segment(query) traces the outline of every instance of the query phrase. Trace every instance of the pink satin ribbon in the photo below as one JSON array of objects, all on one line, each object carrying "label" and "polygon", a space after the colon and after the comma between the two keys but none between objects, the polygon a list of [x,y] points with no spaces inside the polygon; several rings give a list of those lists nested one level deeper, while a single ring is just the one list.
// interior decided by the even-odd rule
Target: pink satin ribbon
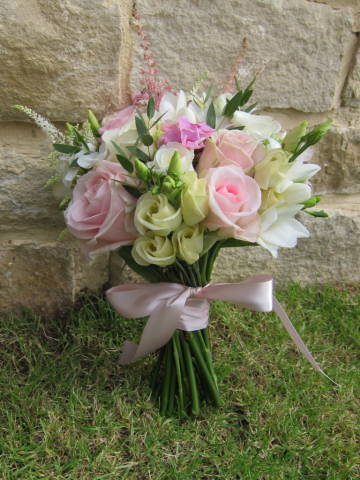
[{"label": "pink satin ribbon", "polygon": [[123,347],[119,365],[127,365],[165,345],[172,337],[176,329],[187,331],[193,331],[205,328],[208,324],[210,300],[219,300],[231,303],[253,311],[264,312],[275,311],[294,342],[313,367],[334,383],[339,386],[325,374],[316,362],[301,339],[282,307],[273,295],[273,281],[271,276],[260,275],[250,278],[238,284],[211,284],[205,287],[194,288],[174,283],[142,284],[136,284],[122,285],[109,289],[106,294],[110,303],[121,316],[133,319],[150,316],[143,332],[139,345],[126,341]]}]

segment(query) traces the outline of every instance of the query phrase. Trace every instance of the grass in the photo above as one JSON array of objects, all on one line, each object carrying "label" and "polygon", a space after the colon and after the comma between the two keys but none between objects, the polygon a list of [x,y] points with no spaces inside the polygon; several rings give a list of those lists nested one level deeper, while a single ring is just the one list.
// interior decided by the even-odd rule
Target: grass
[{"label": "grass", "polygon": [[79,313],[70,312],[55,323],[46,322],[27,313],[23,319],[13,316],[0,322],[0,480],[25,479],[152,479],[354,479],[360,476],[359,436],[360,432],[359,416],[360,312],[360,288],[351,290],[326,288],[322,291],[290,285],[289,290],[277,295],[308,347],[328,375],[341,385],[341,390],[314,370],[299,353],[275,314],[252,313],[221,302],[213,302],[211,312],[211,332],[215,365],[225,406],[218,410],[202,405],[202,415],[197,418],[162,418],[150,401],[149,379],[156,359],[153,354],[129,366],[120,367],[116,364],[123,339],[138,340],[145,321],[128,321],[119,317],[105,300],[86,298]]}]

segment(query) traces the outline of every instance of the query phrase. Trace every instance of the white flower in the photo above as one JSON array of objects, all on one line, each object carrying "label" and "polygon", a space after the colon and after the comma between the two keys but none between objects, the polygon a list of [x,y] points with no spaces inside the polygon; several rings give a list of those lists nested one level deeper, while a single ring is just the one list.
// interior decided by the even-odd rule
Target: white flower
[{"label": "white flower", "polygon": [[187,104],[186,93],[182,89],[177,96],[169,92],[165,92],[162,99],[160,103],[159,109],[160,115],[165,114],[162,119],[162,121],[169,120],[175,121],[181,116],[185,115],[191,123],[198,123],[197,115],[195,113],[193,108],[188,108]]},{"label": "white flower", "polygon": [[292,183],[283,193],[276,193],[273,189],[269,189],[265,191],[262,190],[262,201],[260,211],[263,211],[281,202],[282,205],[285,201],[288,204],[301,204],[307,201],[311,196],[311,190],[310,186],[304,183]]},{"label": "white flower", "polygon": [[172,157],[177,150],[180,156],[181,163],[182,169],[182,174],[194,170],[192,163],[194,156],[194,152],[192,149],[191,151],[181,144],[176,142],[170,142],[165,145],[162,145],[156,153],[153,161],[148,163],[148,167],[150,168],[154,167],[153,170],[162,174],[166,175]]},{"label": "white flower", "polygon": [[138,133],[136,128],[135,117],[134,113],[129,119],[125,125],[122,128],[118,129],[107,130],[103,133],[102,138],[103,141],[106,145],[109,155],[107,159],[109,161],[117,162],[116,156],[118,152],[113,145],[112,142],[121,147],[125,154],[127,154],[130,152],[125,147],[134,145],[138,137]]},{"label": "white flower", "polygon": [[262,222],[262,228],[260,236],[256,242],[264,248],[268,249],[275,259],[278,255],[277,251],[279,247],[292,248],[296,246],[298,238],[308,238],[310,235],[309,231],[299,222],[293,218],[303,207],[303,205],[288,205],[284,203],[273,207],[272,207],[262,213],[260,217]]},{"label": "white flower", "polygon": [[215,112],[217,117],[222,117],[222,113],[224,108],[227,103],[226,99],[227,100],[231,100],[233,96],[233,94],[229,92],[228,93],[222,94],[216,97],[213,101],[214,106],[215,108]]},{"label": "white flower", "polygon": [[78,160],[77,162],[79,166],[86,169],[90,169],[94,167],[99,161],[106,159],[107,155],[107,149],[106,144],[101,144],[98,153],[94,144],[88,143],[88,146],[91,153],[87,153],[85,150],[81,150],[78,155]]},{"label": "white flower", "polygon": [[269,116],[265,116],[257,115],[237,110],[234,114],[232,120],[232,124],[236,126],[244,126],[246,130],[255,133],[260,134],[260,136],[271,136],[272,134],[280,132],[281,128],[281,124]]}]

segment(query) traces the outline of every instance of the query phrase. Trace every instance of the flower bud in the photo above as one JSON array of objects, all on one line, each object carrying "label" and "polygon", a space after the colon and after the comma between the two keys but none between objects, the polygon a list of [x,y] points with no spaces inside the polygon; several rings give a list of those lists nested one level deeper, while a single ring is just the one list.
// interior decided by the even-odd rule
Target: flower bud
[{"label": "flower bud", "polygon": [[137,238],[134,243],[131,254],[137,263],[144,266],[149,266],[150,264],[154,264],[158,266],[163,267],[174,263],[176,259],[176,255],[174,247],[171,241],[167,237],[159,236],[152,232],[148,232],[145,236]]},{"label": "flower bud", "polygon": [[185,223],[182,223],[177,230],[173,233],[172,240],[175,250],[180,259],[184,261],[189,264],[192,264],[198,260],[201,253],[203,249],[203,235],[204,227],[198,225],[189,226]]},{"label": "flower bud", "polygon": [[314,129],[310,132],[304,137],[304,142],[305,140],[309,147],[310,146],[315,144],[323,137],[330,127],[334,119],[330,119]]},{"label": "flower bud", "polygon": [[138,178],[144,181],[144,183],[148,183],[151,178],[151,173],[148,167],[142,162],[137,158],[135,158],[135,170],[137,174]]},{"label": "flower bud", "polygon": [[91,110],[88,110],[88,115],[89,121],[91,128],[93,134],[95,138],[98,138],[100,136],[98,131],[100,127],[100,125],[94,114],[93,114]]},{"label": "flower bud", "polygon": [[181,213],[186,224],[190,226],[200,222],[209,214],[209,197],[206,193],[205,187],[207,182],[205,179],[198,179],[196,172],[192,171],[181,176],[181,180],[185,183],[185,187],[181,194]]},{"label": "flower bud", "polygon": [[287,133],[283,141],[283,148],[287,151],[293,153],[298,145],[301,139],[306,133],[306,128],[308,124],[305,120],[302,123]]},{"label": "flower bud", "polygon": [[159,139],[164,133],[164,132],[160,130],[156,130],[154,134],[153,135],[154,143],[156,146]]},{"label": "flower bud", "polygon": [[178,150],[176,150],[171,159],[171,161],[167,171],[168,175],[171,175],[173,173],[180,175],[178,176],[182,175],[182,168],[180,156]]}]

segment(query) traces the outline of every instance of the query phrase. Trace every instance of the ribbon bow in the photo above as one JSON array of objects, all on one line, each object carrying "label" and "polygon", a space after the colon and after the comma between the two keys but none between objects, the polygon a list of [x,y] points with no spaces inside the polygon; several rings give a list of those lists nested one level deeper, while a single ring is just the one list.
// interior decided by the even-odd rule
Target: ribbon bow
[{"label": "ribbon bow", "polygon": [[109,289],[106,294],[110,303],[121,316],[133,319],[150,315],[142,335],[139,345],[126,341],[118,364],[123,365],[131,363],[165,345],[172,337],[176,329],[191,331],[205,328],[208,324],[210,300],[219,300],[231,303],[253,311],[264,312],[275,311],[294,342],[313,367],[334,383],[322,370],[310,353],[298,334],[284,310],[273,295],[273,279],[269,276],[262,275],[250,278],[238,284],[211,284],[205,287],[194,288],[175,283],[141,284],[122,285]]}]

